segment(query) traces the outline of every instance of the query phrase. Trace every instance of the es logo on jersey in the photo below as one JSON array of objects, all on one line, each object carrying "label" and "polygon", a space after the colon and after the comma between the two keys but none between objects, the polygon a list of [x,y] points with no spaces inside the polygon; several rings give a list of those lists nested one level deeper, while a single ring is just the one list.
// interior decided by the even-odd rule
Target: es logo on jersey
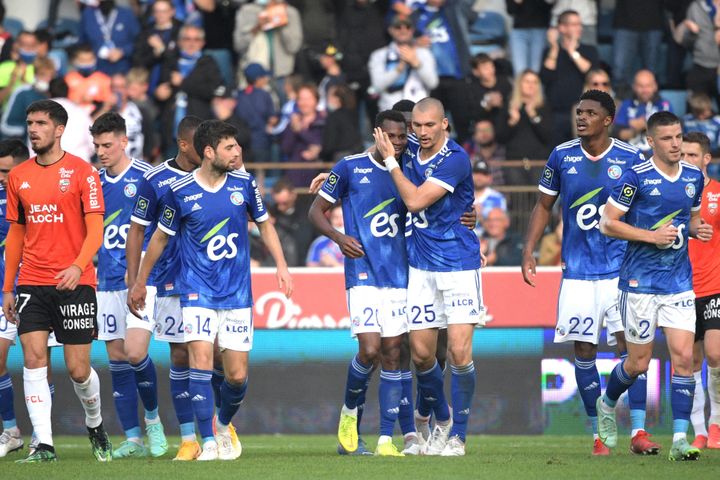
[{"label": "es logo on jersey", "polygon": [[149,202],[145,197],[139,196],[137,200],[134,213],[139,217],[144,218],[147,213]]},{"label": "es logo on jersey", "polygon": [[622,168],[617,165],[611,165],[608,169],[607,173],[608,173],[609,178],[616,180],[619,179],[622,173]]},{"label": "es logo on jersey", "polygon": [[335,172],[331,172],[327,179],[326,179],[325,183],[323,187],[328,193],[330,193],[334,192],[336,186],[340,178]]},{"label": "es logo on jersey", "polygon": [[633,200],[635,194],[637,190],[637,187],[626,183],[622,187],[618,202],[626,206],[630,206]]},{"label": "es logo on jersey", "polygon": [[238,206],[243,204],[244,200],[244,196],[239,192],[233,192],[230,196],[230,200],[233,204]]},{"label": "es logo on jersey", "polygon": [[137,189],[136,185],[132,183],[127,183],[129,184],[126,184],[123,190],[126,197],[131,198],[132,198],[136,195],[137,191]]}]

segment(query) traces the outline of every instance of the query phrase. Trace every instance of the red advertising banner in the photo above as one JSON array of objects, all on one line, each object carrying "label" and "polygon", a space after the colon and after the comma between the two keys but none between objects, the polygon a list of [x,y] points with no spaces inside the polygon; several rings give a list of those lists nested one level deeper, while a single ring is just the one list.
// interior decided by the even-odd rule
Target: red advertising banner
[{"label": "red advertising banner", "polygon": [[[349,328],[350,322],[347,310],[343,269],[299,268],[291,271],[294,281],[294,293],[289,300],[279,291],[274,269],[264,268],[252,271],[252,286],[254,302],[254,327],[260,329],[330,329]],[[536,287],[531,287],[525,284],[519,267],[496,267],[483,270],[482,277],[484,302],[487,308],[487,328],[508,327],[555,327],[557,297],[561,278],[560,268],[539,268],[535,279]]]}]

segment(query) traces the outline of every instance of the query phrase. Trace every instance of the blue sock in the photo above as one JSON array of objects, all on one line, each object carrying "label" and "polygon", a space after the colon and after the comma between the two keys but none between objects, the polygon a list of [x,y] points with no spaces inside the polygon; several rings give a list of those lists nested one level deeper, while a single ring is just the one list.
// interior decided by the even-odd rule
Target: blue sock
[{"label": "blue sock", "polygon": [[673,420],[673,433],[686,433],[689,425],[690,417],[692,410],[695,386],[696,382],[693,376],[682,376],[675,374],[671,380],[671,405]]},{"label": "blue sock", "polygon": [[[634,383],[629,387],[627,396],[629,409],[630,409],[631,430],[645,430],[646,411],[647,391],[647,379],[646,374],[641,374],[636,379]],[[627,357],[627,353],[621,353],[621,358],[624,359]]]},{"label": "blue sock", "polygon": [[634,381],[624,369],[624,360],[622,360],[613,370],[610,375],[606,391],[603,397],[603,400],[605,404],[611,407],[615,407],[619,398],[630,386]]},{"label": "blue sock", "polygon": [[224,375],[224,371],[221,365],[220,367],[214,366],[212,373],[212,378],[211,382],[214,394],[214,404],[216,409],[220,409],[221,403],[221,387],[225,379]]},{"label": "blue sock", "polygon": [[473,360],[469,364],[462,366],[451,365],[451,395],[453,407],[453,424],[449,436],[451,437],[457,435],[464,443],[466,436],[467,426],[471,408],[473,395],[475,389],[476,377]]},{"label": "blue sock", "polygon": [[357,408],[359,397],[365,393],[367,386],[368,379],[372,370],[372,365],[363,365],[357,356],[355,356],[348,368],[344,405],[349,409]]},{"label": "blue sock", "polygon": [[593,433],[597,434],[597,417],[596,402],[601,393],[600,388],[600,379],[596,364],[595,358],[587,359],[575,358],[575,375],[577,386],[587,414],[591,421],[593,428]]},{"label": "blue sock", "polygon": [[223,425],[229,425],[234,414],[238,411],[239,407],[245,396],[247,388],[247,380],[241,385],[232,385],[224,380],[221,387],[222,391],[222,402],[218,414],[218,420]]},{"label": "blue sock", "polygon": [[8,372],[6,374],[0,377],[0,416],[3,422],[3,429],[13,428],[16,427],[16,419],[14,409],[14,394],[11,377]]},{"label": "blue sock", "polygon": [[408,370],[409,371],[401,371],[402,395],[400,402],[400,409],[398,419],[403,434],[411,433],[416,431],[414,420],[413,400],[412,377],[412,372]]},{"label": "blue sock", "polygon": [[380,375],[379,396],[380,418],[380,435],[392,436],[395,424],[397,420],[400,408],[400,402],[402,395],[402,382],[400,370],[381,370]]},{"label": "blue sock", "polygon": [[199,432],[203,442],[214,440],[214,436],[212,422],[213,418],[214,408],[212,397],[213,393],[211,384],[212,370],[190,369],[189,391],[194,415],[197,421]]},{"label": "blue sock", "polygon": [[426,403],[430,406],[435,415],[436,421],[445,422],[450,419],[449,407],[444,392],[444,387],[443,374],[437,361],[432,368],[423,372],[417,372],[417,380],[420,390],[421,396]]},{"label": "blue sock", "polygon": [[[359,436],[360,434],[360,429],[365,407],[367,389],[368,389],[370,381],[370,376],[369,376],[366,382],[363,390],[359,396],[357,400],[357,430]],[[368,374],[372,376],[372,371]]]},{"label": "blue sock", "polygon": [[194,436],[195,428],[193,410],[189,389],[190,368],[184,367],[171,366],[169,375],[170,381],[170,388],[173,404],[178,422],[180,426],[181,434],[185,437]]},{"label": "blue sock", "polygon": [[109,366],[113,391],[113,398],[118,417],[127,438],[141,438],[141,432],[139,427],[138,414],[138,397],[135,380],[135,374],[129,362],[125,361],[114,361],[110,360]]},{"label": "blue sock", "polygon": [[416,397],[416,403],[415,401],[416,408],[419,414],[424,417],[429,417],[432,413],[432,406],[426,402],[421,394],[420,389],[420,384],[421,383],[417,382],[416,389],[417,392]]},{"label": "blue sock", "polygon": [[[158,400],[157,383],[157,376],[154,364],[149,356],[146,356],[140,363],[131,365],[135,372],[135,378],[138,392],[146,412],[146,418],[152,419],[157,417]],[[155,417],[152,416],[152,412],[155,412]]]}]

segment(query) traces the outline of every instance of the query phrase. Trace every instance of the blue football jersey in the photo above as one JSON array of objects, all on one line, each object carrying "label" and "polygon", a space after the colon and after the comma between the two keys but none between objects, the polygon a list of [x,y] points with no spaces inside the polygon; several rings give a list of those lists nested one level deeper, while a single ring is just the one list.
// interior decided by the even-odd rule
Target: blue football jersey
[{"label": "blue football jersey", "polygon": [[618,276],[626,246],[626,241],[610,238],[600,233],[599,226],[600,217],[612,189],[625,170],[645,160],[638,149],[616,139],[611,139],[611,147],[596,158],[591,156],[583,150],[579,138],[557,146],[551,153],[541,176],[538,189],[543,193],[554,196],[560,196],[562,204],[563,234],[561,253],[563,277],[569,279],[592,280],[614,278]]},{"label": "blue football jersey", "polygon": [[219,309],[247,308],[252,306],[252,300],[248,227],[248,214],[258,223],[266,221],[269,217],[264,206],[261,194],[251,174],[235,171],[227,174],[225,181],[220,187],[210,190],[198,184],[196,172],[174,183],[162,198],[162,213],[157,227],[177,239],[181,268],[178,280],[182,292],[181,305]]},{"label": "blue football jersey", "polygon": [[[146,227],[146,233],[152,235],[157,225],[161,211],[160,202],[165,192],[169,190],[171,184],[188,175],[188,173],[180,169],[174,160],[168,160],[146,172],[138,188],[137,199],[131,217],[131,221]],[[149,285],[157,286],[157,295],[161,297],[180,294],[181,292],[176,285],[176,279],[180,271],[176,242],[176,238],[170,238],[169,242],[155,266],[148,281]]]},{"label": "blue football jersey", "polygon": [[6,238],[8,233],[10,224],[6,221],[7,203],[7,190],[0,184],[0,269],[0,278],[4,280],[4,255],[6,242]]},{"label": "blue football jersey", "polygon": [[475,233],[460,223],[460,216],[473,208],[474,196],[474,188],[469,157],[462,147],[449,138],[439,152],[429,159],[421,161],[419,157],[420,146],[413,137],[409,137],[408,147],[403,154],[403,170],[408,179],[418,187],[426,181],[433,182],[448,191],[444,196],[422,211],[412,215],[412,227],[408,240],[408,253],[409,265],[420,270],[441,272],[471,270],[480,268],[480,256],[479,241]]},{"label": "blue football jersey", "polygon": [[700,211],[704,178],[700,170],[688,163],[682,162],[675,178],[670,178],[659,171],[651,159],[627,170],[616,184],[609,200],[610,204],[625,212],[625,223],[642,229],[654,230],[670,222],[679,230],[678,236],[672,244],[660,247],[646,242],[629,242],[620,270],[619,289],[627,292],[657,294],[674,294],[692,290],[692,272],[687,249],[689,223],[692,211]]},{"label": "blue football jersey", "polygon": [[[151,169],[150,165],[140,160],[132,159],[126,170],[114,177],[110,176],[106,169],[101,169],[99,173],[105,204],[103,243],[98,253],[98,261],[97,270],[99,291],[113,291],[126,289],[125,276],[127,268],[125,251],[131,213],[135,204],[139,185],[145,173]],[[150,232],[146,230],[146,242]]]},{"label": "blue football jersey", "polygon": [[408,267],[404,228],[407,210],[386,168],[375,161],[370,152],[346,157],[336,164],[318,194],[333,204],[341,199],[345,233],[356,239],[362,244],[365,255],[357,259],[345,258],[345,287],[368,286],[398,288],[407,288]]}]

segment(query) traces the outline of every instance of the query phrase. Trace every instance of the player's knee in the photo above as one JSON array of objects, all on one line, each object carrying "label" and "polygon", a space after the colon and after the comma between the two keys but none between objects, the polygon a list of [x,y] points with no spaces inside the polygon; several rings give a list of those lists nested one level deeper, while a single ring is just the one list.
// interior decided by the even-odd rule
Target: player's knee
[{"label": "player's knee", "polygon": [[369,343],[361,346],[358,353],[361,362],[366,365],[375,364],[379,361],[380,351],[379,345],[373,343]]},{"label": "player's knee", "polygon": [[467,345],[452,345],[448,347],[448,354],[452,360],[452,365],[465,365],[469,363],[472,359],[472,347]]},{"label": "player's knee", "polygon": [[90,365],[68,365],[68,373],[72,380],[76,383],[83,383],[89,378],[90,374]]},{"label": "player's knee", "polygon": [[[705,354],[705,358],[709,367],[715,368],[720,367],[720,350],[720,346],[715,346],[719,348],[711,350],[706,348]],[[702,364],[702,359],[699,363]]]},{"label": "player's knee", "polygon": [[625,371],[632,377],[636,377],[647,372],[649,367],[651,356],[641,356],[637,357],[629,357],[625,360],[624,367]]},{"label": "player's knee", "polygon": [[171,348],[171,365],[178,367],[189,367],[189,357],[187,349],[179,348]]},{"label": "player's knee", "polygon": [[597,346],[591,343],[585,342],[575,342],[574,346],[574,350],[576,358],[589,359],[595,358],[597,353]]},{"label": "player's knee", "polygon": [[230,384],[237,387],[243,385],[247,380],[247,370],[237,370],[239,371],[229,372],[225,374],[225,380]]},{"label": "player's knee", "polygon": [[136,364],[140,363],[144,359],[147,354],[148,353],[139,348],[130,346],[129,347],[127,343],[125,346],[125,354],[128,362],[132,364]]}]

